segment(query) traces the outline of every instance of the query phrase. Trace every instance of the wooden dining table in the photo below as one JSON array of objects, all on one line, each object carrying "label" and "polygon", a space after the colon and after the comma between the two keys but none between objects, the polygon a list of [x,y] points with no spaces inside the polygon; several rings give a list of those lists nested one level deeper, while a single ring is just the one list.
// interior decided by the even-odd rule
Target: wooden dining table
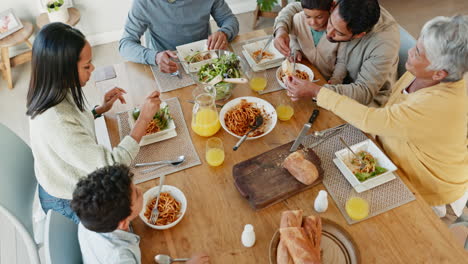
[{"label": "wooden dining table", "polygon": [[[313,209],[313,202],[319,191],[326,188],[321,183],[310,189],[269,207],[258,211],[251,208],[247,200],[236,190],[232,173],[233,165],[294,140],[314,109],[319,107],[310,100],[301,100],[294,103],[294,117],[287,122],[279,121],[271,133],[259,139],[245,142],[236,152],[231,149],[238,140],[221,129],[215,136],[222,139],[226,155],[224,164],[218,167],[209,167],[204,158],[207,138],[199,136],[190,129],[193,105],[185,101],[191,99],[194,85],[161,94],[162,99],[178,97],[194,145],[202,161],[201,165],[168,175],[165,184],[173,185],[183,191],[188,201],[188,208],[181,222],[171,229],[160,231],[148,227],[138,218],[133,221],[134,232],[141,237],[140,245],[142,256],[142,263],[154,263],[154,256],[158,254],[167,254],[173,257],[188,257],[195,252],[205,252],[211,257],[211,263],[222,264],[234,264],[269,263],[269,248],[272,237],[279,227],[281,212],[293,209],[303,209],[304,215],[317,214]],[[416,200],[356,224],[349,225],[338,209],[334,201],[329,197],[329,209],[320,215],[338,224],[351,235],[357,246],[362,263],[467,263],[468,254],[456,241],[446,225],[440,220],[407,179],[403,177],[403,181],[416,196]],[[88,85],[85,90],[88,100],[92,103],[99,104],[105,91],[115,86],[121,87],[127,91],[125,104],[116,103],[111,111],[105,114],[107,129],[110,139],[112,146],[118,145],[119,139],[116,113],[128,110],[143,103],[145,96],[157,89],[150,66],[127,62],[114,65],[117,78]],[[286,96],[285,90],[259,95],[243,85],[234,89],[233,98],[241,96],[255,96],[266,100],[274,105]],[[320,114],[312,127],[312,131],[325,129],[344,123],[342,119],[324,109],[320,109]],[[253,224],[256,235],[256,244],[250,248],[244,247],[241,242],[241,234],[245,224]],[[237,36],[235,43],[270,33],[264,30],[259,30]],[[137,185],[144,191],[157,185],[159,180],[155,179]],[[323,76],[310,63],[304,62],[314,70],[318,84],[325,84]],[[154,155],[154,160],[158,160],[158,156]]]}]

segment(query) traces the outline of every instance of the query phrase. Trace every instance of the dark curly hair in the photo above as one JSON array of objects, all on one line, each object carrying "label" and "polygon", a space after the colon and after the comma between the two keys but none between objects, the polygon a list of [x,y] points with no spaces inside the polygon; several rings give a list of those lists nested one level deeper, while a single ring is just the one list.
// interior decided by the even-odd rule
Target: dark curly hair
[{"label": "dark curly hair", "polygon": [[117,229],[119,222],[128,217],[131,213],[131,202],[132,189],[131,187],[133,175],[128,167],[123,165],[115,165],[98,169],[79,181],[73,193],[73,197],[70,206],[75,211],[81,222],[87,229],[97,232],[111,232]]},{"label": "dark curly hair", "polygon": [[330,11],[333,1],[334,0],[301,0],[301,2],[302,8],[307,9],[315,9],[327,11]]},{"label": "dark curly hair", "polygon": [[339,10],[339,14],[347,24],[348,29],[351,31],[353,35],[359,34],[365,32],[369,32],[378,21],[380,17],[380,8],[379,4],[377,0],[337,0],[336,4],[338,5]]}]

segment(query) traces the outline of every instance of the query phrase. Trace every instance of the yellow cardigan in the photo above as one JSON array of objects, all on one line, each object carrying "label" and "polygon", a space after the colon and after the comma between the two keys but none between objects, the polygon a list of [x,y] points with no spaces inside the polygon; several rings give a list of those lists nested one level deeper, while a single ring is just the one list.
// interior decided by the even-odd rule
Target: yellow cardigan
[{"label": "yellow cardigan", "polygon": [[429,204],[433,206],[451,203],[463,196],[468,186],[468,142],[467,138],[468,110],[467,93],[464,80],[456,82],[442,83],[407,94],[401,93],[414,79],[413,75],[407,71],[395,85],[389,100],[384,108],[373,108],[365,106],[345,96],[340,95],[326,88],[322,88],[317,97],[318,105],[333,112],[349,123],[365,132],[377,135],[387,154],[400,170],[400,175],[406,176],[412,184]]}]

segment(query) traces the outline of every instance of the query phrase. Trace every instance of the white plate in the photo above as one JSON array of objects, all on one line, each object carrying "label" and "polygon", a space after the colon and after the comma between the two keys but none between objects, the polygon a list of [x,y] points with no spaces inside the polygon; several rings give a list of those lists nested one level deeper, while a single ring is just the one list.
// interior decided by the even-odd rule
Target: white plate
[{"label": "white plate", "polygon": [[180,216],[175,221],[170,224],[161,226],[154,225],[149,223],[147,218],[144,215],[149,201],[156,197],[157,192],[159,186],[156,186],[146,191],[143,195],[143,208],[139,215],[142,221],[148,226],[154,229],[163,230],[168,229],[176,225],[180,222],[184,215],[186,211],[187,207],[187,201],[185,196],[183,192],[179,189],[173,186],[167,185],[163,185],[161,192],[168,192],[172,196],[173,196],[175,200],[179,201],[181,203],[181,207]]},{"label": "white plate", "polygon": [[245,97],[239,97],[232,100],[225,104],[220,111],[219,117],[221,125],[225,131],[237,138],[242,138],[230,131],[226,126],[224,119],[226,112],[230,110],[241,102],[242,99],[246,99],[248,103],[249,102],[254,103],[255,106],[261,109],[264,109],[269,116],[268,120],[264,118],[264,133],[258,136],[254,137],[247,137],[247,140],[257,139],[266,135],[271,132],[276,125],[277,121],[277,114],[275,108],[268,102],[262,99],[255,97],[247,96]]},{"label": "white plate", "polygon": [[[195,53],[196,52],[201,52],[206,51],[208,50],[207,43],[207,39],[206,39],[198,41],[182,45],[176,47],[177,53],[179,60],[184,61],[185,61],[185,57],[189,56]],[[181,63],[183,67],[187,74],[189,74],[189,69],[190,67],[190,72],[196,72],[201,66],[214,59],[218,57],[217,56],[214,52],[211,59],[203,61],[196,63],[191,63],[190,66],[186,63]]]},{"label": "white plate", "polygon": [[269,39],[264,39],[255,42],[246,44],[242,46],[244,48],[242,49],[246,51],[246,57],[249,57],[252,62],[254,62],[254,65],[259,66],[265,66],[269,64],[284,60],[285,57],[276,49],[272,43],[270,43],[270,44],[265,51],[271,53],[274,57],[270,59],[266,58],[263,58],[258,64],[255,60],[252,55],[253,52],[263,49],[268,40]]},{"label": "white plate", "polygon": [[398,169],[392,162],[376,145],[372,140],[368,139],[364,141],[356,144],[352,146],[350,146],[353,151],[358,152],[362,150],[369,152],[373,157],[377,159],[378,165],[386,169],[388,171],[377,176],[370,178],[363,182],[360,182],[346,165],[345,161],[352,158],[352,154],[346,148],[339,151],[335,152],[337,158],[333,160],[336,165],[348,181],[358,193],[371,189],[392,180],[397,177],[392,173]]},{"label": "white plate", "polygon": [[[309,81],[313,80],[314,78],[314,74],[312,70],[304,64],[296,63],[296,70],[305,71],[309,76]],[[280,75],[282,72],[282,67],[279,67],[276,72],[276,77],[277,81],[280,85],[282,87],[286,89],[286,85],[285,85],[280,77]]]},{"label": "white plate", "polygon": [[[171,138],[176,137],[177,135],[175,123],[173,119],[171,119],[168,124],[168,127],[165,129],[156,133],[151,134],[143,136],[140,142],[140,146],[143,146],[162,141]],[[127,111],[128,115],[128,119],[130,127],[132,130],[135,124],[135,121],[133,117],[133,110]],[[166,103],[162,102],[160,107],[162,108],[165,107]]]},{"label": "white plate", "polygon": [[266,70],[268,69],[277,67],[281,65],[282,61],[279,61],[274,63],[268,64],[261,66],[256,65],[256,64],[251,57],[250,59],[250,57],[245,50],[242,50],[242,53],[246,59],[251,69],[255,72]]}]

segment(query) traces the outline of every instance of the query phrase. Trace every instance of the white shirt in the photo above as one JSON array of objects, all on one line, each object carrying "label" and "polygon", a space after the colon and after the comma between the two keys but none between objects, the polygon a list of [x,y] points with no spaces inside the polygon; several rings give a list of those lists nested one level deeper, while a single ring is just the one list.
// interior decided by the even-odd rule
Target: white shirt
[{"label": "white shirt", "polygon": [[139,247],[140,237],[134,233],[118,230],[108,233],[98,233],[89,230],[80,223],[78,227],[78,236],[84,264],[103,264],[107,263],[112,264],[141,264],[141,252]]}]

